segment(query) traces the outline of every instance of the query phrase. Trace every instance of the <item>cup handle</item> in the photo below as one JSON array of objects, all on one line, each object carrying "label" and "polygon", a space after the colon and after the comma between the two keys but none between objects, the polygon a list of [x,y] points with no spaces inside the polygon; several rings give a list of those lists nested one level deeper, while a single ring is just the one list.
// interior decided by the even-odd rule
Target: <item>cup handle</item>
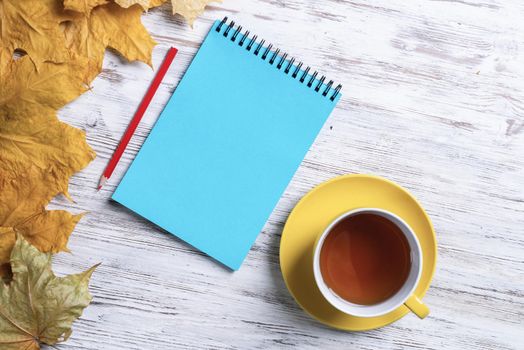
[{"label": "cup handle", "polygon": [[430,312],[429,308],[414,294],[413,294],[406,300],[404,304],[414,313],[421,319],[425,318]]}]

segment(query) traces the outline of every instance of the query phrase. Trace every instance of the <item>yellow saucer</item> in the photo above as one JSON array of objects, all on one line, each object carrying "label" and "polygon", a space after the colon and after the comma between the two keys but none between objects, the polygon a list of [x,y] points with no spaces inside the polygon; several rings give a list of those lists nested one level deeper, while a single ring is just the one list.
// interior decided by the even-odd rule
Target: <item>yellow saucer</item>
[{"label": "yellow saucer", "polygon": [[282,274],[288,289],[299,305],[314,318],[331,327],[351,331],[360,331],[378,328],[390,324],[410,312],[404,305],[383,316],[368,318],[353,317],[343,313],[332,306],[324,298],[315,283],[313,272],[313,248],[317,236],[322,233],[329,223],[344,212],[361,207],[369,207],[385,209],[396,214],[406,221],[417,234],[423,253],[423,266],[421,278],[414,292],[421,300],[428,289],[434,273],[436,264],[437,246],[435,234],[430,220],[424,210],[414,197],[397,184],[383,178],[367,175],[344,175],[328,181],[316,187],[301,199],[290,214],[283,231],[280,244],[280,263]]}]

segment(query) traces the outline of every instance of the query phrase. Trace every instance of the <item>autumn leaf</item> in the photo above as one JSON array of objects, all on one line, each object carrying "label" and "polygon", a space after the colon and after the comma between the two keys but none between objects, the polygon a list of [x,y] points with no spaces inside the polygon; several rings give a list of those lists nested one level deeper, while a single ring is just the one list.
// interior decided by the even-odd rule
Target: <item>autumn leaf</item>
[{"label": "autumn leaf", "polygon": [[126,8],[134,4],[139,4],[145,9],[149,9],[157,7],[162,5],[168,1],[169,0],[115,0],[115,3],[119,4],[122,7]]},{"label": "autumn leaf", "polygon": [[104,32],[106,41],[108,46],[116,50],[128,60],[133,61],[138,60],[146,63],[152,67],[152,51],[156,43],[149,34],[141,22],[142,8],[136,5],[126,9],[121,8],[115,4],[109,4],[96,9],[96,17],[92,24],[92,30],[97,30]]},{"label": "autumn leaf", "polygon": [[0,227],[0,277],[6,277],[10,275],[9,262],[9,256],[14,246],[16,239],[16,234],[21,235],[42,252],[56,253],[62,251],[69,251],[67,248],[67,243],[70,235],[83,214],[74,215],[64,210],[55,210],[49,211],[45,210],[36,214],[25,221],[13,227]]},{"label": "autumn leaf", "polygon": [[88,290],[88,285],[91,276],[97,265],[82,273],[63,277],[56,277],[51,268],[51,254],[42,253],[19,235],[10,257],[13,276],[12,280],[8,285],[0,281],[0,344],[4,350],[40,349],[42,343],[50,345],[67,340],[72,332],[71,328],[74,321],[81,316],[84,308],[88,306],[92,298]]},{"label": "autumn leaf", "polygon": [[91,11],[94,7],[108,3],[108,0],[64,0],[63,4],[65,9],[74,11],[82,13],[89,15]]},{"label": "autumn leaf", "polygon": [[133,5],[137,4],[141,6],[142,8],[147,9],[150,7],[150,1],[148,0],[114,0],[117,4],[124,8],[128,8]]},{"label": "autumn leaf", "polygon": [[55,114],[56,110],[68,103],[87,90],[85,83],[87,79],[85,68],[88,59],[74,55],[67,63],[42,62],[38,71],[34,66],[27,55],[16,60],[10,60],[0,72],[0,86],[2,86],[2,93],[0,97],[0,116],[21,118],[27,116]]},{"label": "autumn leaf", "polygon": [[167,2],[167,0],[150,0],[149,3],[149,9],[160,6]]},{"label": "autumn leaf", "polygon": [[140,21],[143,10],[140,6],[136,5],[124,9],[113,2],[93,9],[90,16],[78,16],[74,19],[66,23],[65,31],[66,43],[69,49],[79,55],[89,59],[87,76],[87,80],[91,81],[101,72],[104,54],[107,47],[111,47],[117,51],[129,61],[140,60],[151,66],[152,62],[151,56],[152,50],[156,44]]},{"label": "autumn leaf", "polygon": [[[85,141],[85,133],[56,119],[56,110],[72,100],[86,90],[82,70],[82,60],[66,64],[44,63],[38,73],[26,56],[13,61],[0,77],[0,84],[6,90],[0,97],[0,171],[6,172],[0,179],[0,186],[12,180],[23,181],[41,175],[46,182],[43,190],[53,194],[44,196],[47,201],[60,192],[67,194],[67,178],[84,167],[94,157],[94,153]],[[31,188],[33,198],[38,198],[38,190],[25,183],[25,188]],[[0,205],[0,223],[2,216],[8,215]],[[8,197],[4,189],[0,203]],[[27,175],[18,177],[18,172]]]},{"label": "autumn leaf", "polygon": [[[8,264],[10,252],[14,245],[16,232],[22,235],[44,252],[56,252],[67,249],[67,240],[81,216],[60,210],[48,211],[44,208],[54,196],[62,192],[68,197],[68,182],[73,173],[85,167],[94,157],[94,153],[85,140],[85,133],[59,121],[56,116],[56,111],[86,91],[86,71],[87,59],[70,52],[65,48],[65,38],[59,23],[68,18],[60,7],[59,0],[27,1],[0,1],[2,20],[0,33],[2,39],[0,46],[0,84],[2,92],[0,99],[0,278],[9,272]],[[11,56],[15,48],[22,48],[28,54],[16,60]],[[61,50],[68,54],[56,56]],[[49,36],[54,36],[55,41],[50,41]]]},{"label": "autumn leaf", "polygon": [[[173,14],[179,14],[183,16],[188,22],[192,26],[195,20],[204,10],[206,6],[211,2],[221,2],[221,0],[171,0],[172,6],[172,10]],[[134,4],[140,4],[144,9],[156,7],[164,4],[168,0],[115,0],[115,3],[119,4],[121,7],[126,8]]]},{"label": "autumn leaf", "polygon": [[[38,115],[19,119],[0,116],[0,194],[0,227],[11,228],[25,237],[43,251],[54,252],[65,250],[68,238],[80,217],[64,211],[48,211],[44,208],[50,200],[60,192],[68,196],[68,179],[76,172],[82,169],[94,158],[95,154],[86,142],[84,132],[59,121],[54,115]],[[0,265],[7,263],[4,253],[4,259],[0,261]]]},{"label": "autumn leaf", "polygon": [[211,2],[219,2],[222,0],[171,0],[172,4],[172,10],[173,14],[179,14],[183,16],[187,20],[192,27],[194,21],[204,10],[206,6]]},{"label": "autumn leaf", "polygon": [[64,36],[60,28],[60,23],[67,19],[61,8],[60,2],[56,0],[2,0],[0,3],[0,45],[10,56],[17,48],[27,52],[31,59],[38,67],[40,63],[45,61],[64,62],[69,59],[69,53],[65,45]]}]

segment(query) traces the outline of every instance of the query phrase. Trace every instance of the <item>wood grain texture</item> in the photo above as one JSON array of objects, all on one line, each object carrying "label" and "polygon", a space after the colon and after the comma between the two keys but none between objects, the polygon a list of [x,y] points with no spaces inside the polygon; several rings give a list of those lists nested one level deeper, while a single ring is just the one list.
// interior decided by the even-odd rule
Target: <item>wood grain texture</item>
[{"label": "wood grain texture", "polygon": [[[522,349],[524,345],[524,17],[524,3],[517,0],[368,1],[358,0],[226,0],[221,4],[212,4],[191,30],[179,17],[172,18],[169,5],[149,12],[142,19],[159,44],[154,53],[155,68],[171,44],[180,50],[174,65],[141,124],[113,178],[100,193],[95,192],[97,181],[154,74],[145,64],[125,62],[108,52],[102,74],[95,80],[92,90],[61,110],[60,118],[86,131],[89,143],[99,156],[69,183],[74,204],[58,197],[50,207],[89,212],[78,224],[69,244],[73,254],[59,254],[54,267],[61,273],[75,272],[102,261],[91,282],[94,301],[74,327],[73,337],[58,349],[266,349],[270,348],[329,349]],[[108,200],[214,20],[226,15],[344,85],[343,96],[278,204],[239,272],[232,273],[187,245],[115,203]],[[282,227],[291,209],[308,190],[325,180],[344,173],[368,173],[384,176],[408,188],[423,204],[434,223],[439,244],[438,268],[432,285],[424,299],[433,313],[422,322],[412,315],[382,329],[361,333],[348,333],[330,329],[313,320],[297,306],[285,288],[279,268],[278,249]]]}]

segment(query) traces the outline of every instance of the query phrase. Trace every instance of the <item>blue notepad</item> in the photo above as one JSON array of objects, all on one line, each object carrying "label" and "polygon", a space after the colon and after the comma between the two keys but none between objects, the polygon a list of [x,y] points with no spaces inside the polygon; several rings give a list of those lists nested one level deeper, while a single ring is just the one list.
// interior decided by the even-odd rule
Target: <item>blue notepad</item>
[{"label": "blue notepad", "polygon": [[206,38],[135,159],[115,191],[112,198],[234,270],[238,269],[325,121],[340,97],[340,88],[291,58],[255,39],[224,19],[214,23]]}]

